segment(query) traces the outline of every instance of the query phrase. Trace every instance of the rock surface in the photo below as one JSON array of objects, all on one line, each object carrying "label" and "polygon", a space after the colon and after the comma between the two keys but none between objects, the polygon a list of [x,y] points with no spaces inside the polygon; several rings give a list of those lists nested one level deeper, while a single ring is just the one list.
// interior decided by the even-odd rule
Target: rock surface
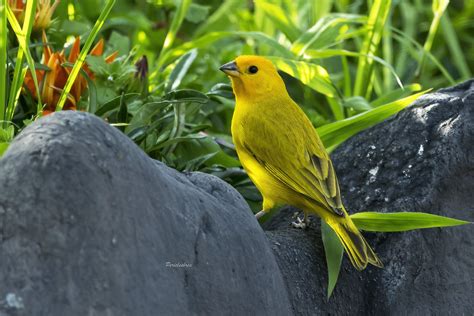
[{"label": "rock surface", "polygon": [[[264,224],[265,234],[258,225],[242,197],[233,189],[215,177],[199,173],[181,174],[147,157],[124,135],[91,115],[75,112],[54,113],[29,126],[14,141],[0,163],[0,315],[219,315],[224,314],[255,315],[379,315],[474,314],[474,226],[466,226],[392,234],[364,234],[385,264],[384,270],[371,267],[360,273],[344,258],[339,281],[331,300],[326,299],[326,266],[317,219],[307,231],[289,228],[294,209],[286,207]],[[398,115],[352,138],[333,153],[332,157],[339,176],[345,204],[350,211],[412,211],[427,212],[474,221],[474,82],[470,81],[458,86],[427,95]]]},{"label": "rock surface", "polygon": [[[286,282],[295,313],[300,315],[321,314],[345,315],[349,314],[370,315],[473,315],[474,308],[474,227],[470,225],[441,229],[434,229],[392,234],[364,234],[385,264],[384,270],[370,267],[361,273],[350,267],[349,260],[344,256],[340,280],[330,301],[325,300],[326,271],[320,234],[317,226],[304,232],[287,228],[295,209],[285,208],[282,212],[265,224],[267,232]],[[362,211],[395,212],[405,211],[426,212],[474,221],[474,81],[469,81],[455,87],[441,90],[422,97],[413,105],[387,121],[361,133],[346,142],[331,155],[338,174],[346,208],[354,212]]]},{"label": "rock surface", "polygon": [[16,138],[0,162],[0,311],[1,315],[219,315],[226,311],[236,314],[291,315],[291,309],[284,282],[267,239],[242,197],[231,187],[213,176],[198,173],[184,175],[150,159],[123,134],[94,116],[77,112],[61,112],[48,116],[29,126]]}]

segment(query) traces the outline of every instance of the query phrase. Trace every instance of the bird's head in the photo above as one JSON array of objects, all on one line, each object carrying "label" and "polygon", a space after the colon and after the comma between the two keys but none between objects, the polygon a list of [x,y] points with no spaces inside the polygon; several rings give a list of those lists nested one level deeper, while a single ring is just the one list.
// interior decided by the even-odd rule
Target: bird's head
[{"label": "bird's head", "polygon": [[233,89],[237,99],[246,99],[255,100],[262,97],[270,98],[280,93],[287,94],[286,88],[282,79],[278,73],[276,68],[271,61],[263,57],[247,55],[237,57],[235,60],[221,66],[219,69],[228,75],[232,82]]}]

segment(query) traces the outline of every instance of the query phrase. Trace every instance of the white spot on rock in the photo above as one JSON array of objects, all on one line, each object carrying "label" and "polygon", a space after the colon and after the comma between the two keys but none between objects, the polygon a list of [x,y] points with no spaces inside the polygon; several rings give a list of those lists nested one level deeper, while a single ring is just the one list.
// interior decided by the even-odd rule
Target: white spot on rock
[{"label": "white spot on rock", "polygon": [[379,170],[379,168],[377,165],[376,167],[369,170],[369,174],[373,175],[371,176],[376,176]]},{"label": "white spot on rock", "polygon": [[421,156],[422,154],[423,156],[424,151],[424,147],[422,143],[420,146],[417,154]]},{"label": "white spot on rock", "polygon": [[13,293],[8,293],[6,296],[5,300],[6,306],[7,308],[16,309],[23,309],[24,307],[23,299],[19,296]]}]

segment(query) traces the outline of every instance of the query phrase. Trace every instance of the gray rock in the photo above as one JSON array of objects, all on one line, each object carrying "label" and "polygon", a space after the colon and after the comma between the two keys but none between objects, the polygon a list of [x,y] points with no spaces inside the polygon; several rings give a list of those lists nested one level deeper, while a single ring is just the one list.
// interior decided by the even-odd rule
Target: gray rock
[{"label": "gray rock", "polygon": [[[351,267],[348,258],[344,258],[339,282],[330,301],[325,301],[326,273],[323,250],[317,222],[307,231],[292,230],[288,228],[294,209],[286,208],[264,225],[286,282],[295,313],[300,315],[323,314],[348,315],[472,315],[474,311],[474,229],[472,225],[440,229],[430,229],[402,233],[365,235],[384,263],[384,270],[371,267],[360,273]],[[352,212],[366,211],[389,212],[413,211],[430,213],[474,221],[474,81],[469,81],[457,86],[426,95],[394,117],[349,139],[331,155],[339,177],[345,205]]]},{"label": "gray rock", "polygon": [[234,189],[212,176],[197,173],[184,175],[150,159],[123,134],[94,116],[83,113],[66,111],[48,116],[27,127],[14,141],[0,162],[0,315],[213,315],[232,314],[291,315],[290,305],[283,279],[267,239],[245,202]]}]

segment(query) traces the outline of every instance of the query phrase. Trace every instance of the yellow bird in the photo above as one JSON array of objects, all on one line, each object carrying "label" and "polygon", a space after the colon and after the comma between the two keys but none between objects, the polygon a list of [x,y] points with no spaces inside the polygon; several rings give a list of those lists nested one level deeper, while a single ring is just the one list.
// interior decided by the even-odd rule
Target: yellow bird
[{"label": "yellow bird", "polygon": [[335,231],[343,245],[352,263],[359,270],[363,270],[369,263],[382,268],[382,263],[356,227],[342,204],[338,181],[330,158],[312,124],[300,107],[289,96],[284,83],[271,61],[260,56],[241,56],[219,68],[230,77],[236,100],[235,109],[232,120],[232,135],[238,156],[245,170],[263,196],[263,210],[257,214],[257,218],[278,204],[287,204],[303,209],[306,221],[308,213],[317,214]]}]

